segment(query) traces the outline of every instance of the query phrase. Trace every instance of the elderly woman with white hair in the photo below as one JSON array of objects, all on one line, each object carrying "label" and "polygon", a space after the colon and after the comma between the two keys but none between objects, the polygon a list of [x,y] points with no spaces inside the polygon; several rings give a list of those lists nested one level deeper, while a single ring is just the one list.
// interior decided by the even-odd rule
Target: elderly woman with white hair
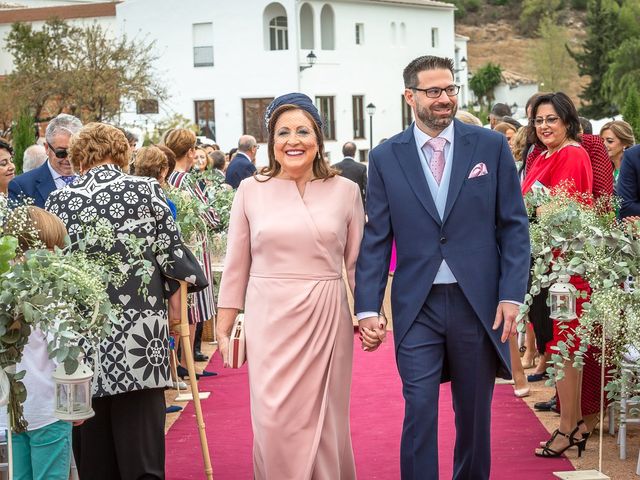
[{"label": "elderly woman with white hair", "polygon": [[22,168],[23,172],[27,172],[39,167],[45,163],[47,159],[47,153],[44,146],[36,144],[30,146],[24,151],[23,158],[23,164]]}]

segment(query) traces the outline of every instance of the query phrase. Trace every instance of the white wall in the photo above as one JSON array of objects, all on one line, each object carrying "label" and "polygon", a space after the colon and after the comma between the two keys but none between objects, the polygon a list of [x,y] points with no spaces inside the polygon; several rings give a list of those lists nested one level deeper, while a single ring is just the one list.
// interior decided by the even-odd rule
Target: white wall
[{"label": "white wall", "polygon": [[518,106],[518,113],[523,114],[523,108],[530,97],[538,91],[538,87],[537,84],[525,84],[515,87],[511,87],[503,83],[494,89],[495,99],[495,103],[504,103],[511,106],[515,102]]}]

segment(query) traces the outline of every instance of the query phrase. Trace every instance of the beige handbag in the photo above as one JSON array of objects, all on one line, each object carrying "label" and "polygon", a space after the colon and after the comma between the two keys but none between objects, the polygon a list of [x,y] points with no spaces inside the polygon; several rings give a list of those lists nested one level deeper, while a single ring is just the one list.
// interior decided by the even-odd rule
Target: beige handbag
[{"label": "beige handbag", "polygon": [[235,320],[231,331],[228,351],[229,355],[229,366],[232,368],[240,368],[246,361],[245,343],[244,320],[244,314],[238,314]]}]

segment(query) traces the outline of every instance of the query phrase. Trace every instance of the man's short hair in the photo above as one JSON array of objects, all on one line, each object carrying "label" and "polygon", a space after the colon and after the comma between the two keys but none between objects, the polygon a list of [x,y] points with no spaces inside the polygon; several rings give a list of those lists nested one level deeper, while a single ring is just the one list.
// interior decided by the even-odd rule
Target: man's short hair
[{"label": "man's short hair", "polygon": [[356,151],[357,153],[357,148],[354,142],[347,142],[343,145],[342,150],[343,156],[348,157],[355,157]]},{"label": "man's short hair", "polygon": [[503,116],[500,121],[503,122],[507,123],[513,126],[517,129],[521,128],[523,126],[519,121],[514,118],[510,116]]},{"label": "man's short hair", "polygon": [[580,116],[579,119],[580,124],[582,128],[582,133],[587,134],[593,134],[593,128],[592,124],[589,120],[584,117]]},{"label": "man's short hair", "polygon": [[503,103],[496,103],[491,110],[491,114],[501,119],[503,117],[512,115],[511,114],[511,110],[509,106]]},{"label": "man's short hair", "polygon": [[51,144],[54,140],[54,137],[60,134],[66,134],[70,136],[80,131],[82,127],[82,122],[76,117],[72,115],[61,113],[50,121],[46,129],[45,137],[47,142]]},{"label": "man's short hair", "polygon": [[27,172],[36,168],[42,165],[47,159],[46,151],[43,145],[30,145],[24,152],[23,157],[23,172]]},{"label": "man's short hair", "polygon": [[253,148],[257,143],[255,138],[249,135],[244,135],[240,137],[238,144],[238,151],[246,153],[247,152]]},{"label": "man's short hair", "polygon": [[215,150],[209,154],[209,158],[210,157],[212,161],[212,165],[214,169],[223,170],[226,162],[225,155],[222,151],[218,150]]},{"label": "man's short hair", "polygon": [[454,75],[454,65],[453,60],[449,58],[426,55],[417,58],[410,62],[405,68],[403,72],[404,86],[407,88],[416,87],[418,83],[418,73],[428,70],[445,69],[451,71],[453,77]]}]

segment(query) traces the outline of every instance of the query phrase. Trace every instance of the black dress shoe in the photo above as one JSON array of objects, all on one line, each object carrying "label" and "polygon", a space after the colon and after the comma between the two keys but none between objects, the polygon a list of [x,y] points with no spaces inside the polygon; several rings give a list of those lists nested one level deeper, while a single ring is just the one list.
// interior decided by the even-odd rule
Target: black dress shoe
[{"label": "black dress shoe", "polygon": [[[186,376],[188,379],[189,375],[189,374],[187,369],[179,365],[177,367],[177,375],[183,380]],[[196,374],[196,380],[198,380],[202,375],[197,373]]]},{"label": "black dress shoe", "polygon": [[538,402],[534,404],[534,409],[540,411],[549,411],[556,410],[557,400],[555,396],[553,398],[546,402]]},{"label": "black dress shoe", "polygon": [[199,375],[202,377],[210,377],[215,376],[218,374],[215,372],[204,370]]},{"label": "black dress shoe", "polygon": [[200,351],[196,351],[194,354],[194,361],[199,362],[201,362],[209,360],[209,357],[201,352]]}]

